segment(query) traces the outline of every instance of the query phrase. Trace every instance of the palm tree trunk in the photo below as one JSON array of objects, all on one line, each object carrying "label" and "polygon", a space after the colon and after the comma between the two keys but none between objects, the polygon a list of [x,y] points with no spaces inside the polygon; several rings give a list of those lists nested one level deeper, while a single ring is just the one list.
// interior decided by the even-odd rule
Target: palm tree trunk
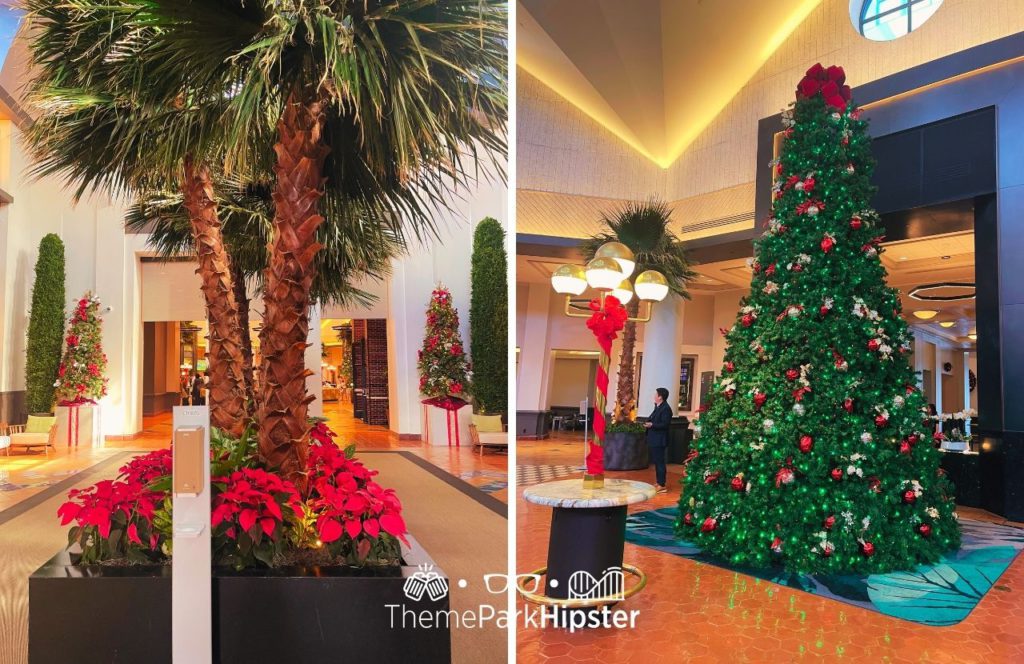
[{"label": "palm tree trunk", "polygon": [[[634,361],[636,337],[636,323],[627,321],[624,326],[622,339],[621,354],[618,372],[614,418],[615,423],[622,423],[632,421],[636,402],[635,398]],[[635,297],[626,306],[627,312],[630,317],[636,317],[639,309],[639,303]]]},{"label": "palm tree trunk", "polygon": [[243,432],[246,419],[245,392],[237,306],[232,285],[229,256],[223,241],[213,185],[208,168],[204,165],[196,166],[189,157],[185,159],[181,186],[185,207],[189,213],[199,266],[197,273],[201,278],[209,326],[209,376],[208,397],[211,425],[237,437]]},{"label": "palm tree trunk", "polygon": [[304,364],[309,324],[310,291],[315,274],[314,258],[320,247],[316,240],[316,231],[324,219],[318,213],[318,203],[323,193],[323,163],[329,151],[322,138],[324,117],[318,101],[299,101],[292,95],[278,123],[273,201],[275,205],[274,232],[265,280],[263,328],[261,334],[261,370],[259,390],[259,445],[261,454],[271,466],[279,468],[286,477],[304,487],[303,475],[308,445],[307,408],[313,397],[306,392],[306,378],[310,373]]},{"label": "palm tree trunk", "polygon": [[247,405],[247,410],[251,416],[255,411],[255,398],[253,376],[253,354],[250,327],[250,301],[247,290],[245,276],[237,262],[233,261],[231,267],[233,288],[237,307],[243,362],[242,368]]}]

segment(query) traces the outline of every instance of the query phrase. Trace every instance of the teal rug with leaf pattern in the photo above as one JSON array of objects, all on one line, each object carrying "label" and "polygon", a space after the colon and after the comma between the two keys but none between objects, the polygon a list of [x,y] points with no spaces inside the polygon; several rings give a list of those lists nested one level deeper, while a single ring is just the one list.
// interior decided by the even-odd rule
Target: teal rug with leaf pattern
[{"label": "teal rug with leaf pattern", "polygon": [[626,540],[631,543],[760,578],[774,583],[920,624],[939,626],[955,625],[968,616],[1024,547],[1024,529],[965,519],[961,520],[962,546],[933,565],[923,565],[912,571],[864,576],[852,575],[812,575],[791,573],[776,569],[755,569],[733,566],[705,553],[692,543],[676,538],[673,527],[677,514],[675,507],[634,513],[628,517]]}]

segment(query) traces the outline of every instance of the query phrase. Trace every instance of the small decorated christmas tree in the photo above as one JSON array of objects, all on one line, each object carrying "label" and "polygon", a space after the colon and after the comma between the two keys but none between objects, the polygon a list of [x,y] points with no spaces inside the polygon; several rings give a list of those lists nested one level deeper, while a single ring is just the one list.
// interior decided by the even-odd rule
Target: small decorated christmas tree
[{"label": "small decorated christmas tree", "polygon": [[914,568],[959,545],[951,486],[941,474],[932,429],[910,360],[911,336],[902,317],[898,290],[886,286],[886,272],[880,260],[882,228],[877,213],[870,208],[873,163],[866,123],[852,104],[842,68],[814,66],[799,85],[795,105],[784,114],[785,138],[775,172],[774,205],[763,236],[756,242],[750,295],[744,299],[735,324],[726,332],[727,346],[723,372],[716,382],[709,407],[698,420],[697,456],[688,464],[677,525],[680,536],[735,564],[762,567],[780,565],[793,572],[864,573]]},{"label": "small decorated christmas tree", "polygon": [[458,397],[464,399],[470,375],[463,345],[458,329],[458,315],[452,304],[452,297],[450,291],[442,285],[438,285],[432,293],[431,300],[427,310],[425,335],[422,349],[418,353],[418,364],[420,376],[420,392],[428,398]]},{"label": "small decorated christmas tree", "polygon": [[58,400],[61,405],[94,402],[107,394],[107,379],[105,375],[107,359],[102,347],[102,329],[101,306],[99,298],[88,291],[78,302],[70,317],[65,342],[64,355],[58,369],[58,379],[55,384]]}]

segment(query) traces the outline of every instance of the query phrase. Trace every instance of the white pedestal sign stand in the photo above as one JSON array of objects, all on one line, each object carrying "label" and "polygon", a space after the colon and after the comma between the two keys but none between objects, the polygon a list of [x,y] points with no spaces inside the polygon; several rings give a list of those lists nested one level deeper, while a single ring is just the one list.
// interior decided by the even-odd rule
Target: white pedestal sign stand
[{"label": "white pedestal sign stand", "polygon": [[176,664],[209,664],[212,660],[212,597],[210,515],[210,440],[209,411],[207,406],[178,406],[173,408],[173,544],[172,567],[172,661]]}]

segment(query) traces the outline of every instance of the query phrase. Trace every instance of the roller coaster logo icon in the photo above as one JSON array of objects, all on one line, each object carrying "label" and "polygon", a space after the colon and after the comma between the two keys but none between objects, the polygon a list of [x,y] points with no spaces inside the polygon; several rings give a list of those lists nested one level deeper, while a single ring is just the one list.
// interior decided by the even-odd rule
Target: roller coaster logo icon
[{"label": "roller coaster logo icon", "polygon": [[599,579],[589,572],[584,570],[579,570],[570,575],[568,593],[569,599],[608,599],[620,601],[625,598],[625,577],[623,568],[616,566],[606,569]]}]

